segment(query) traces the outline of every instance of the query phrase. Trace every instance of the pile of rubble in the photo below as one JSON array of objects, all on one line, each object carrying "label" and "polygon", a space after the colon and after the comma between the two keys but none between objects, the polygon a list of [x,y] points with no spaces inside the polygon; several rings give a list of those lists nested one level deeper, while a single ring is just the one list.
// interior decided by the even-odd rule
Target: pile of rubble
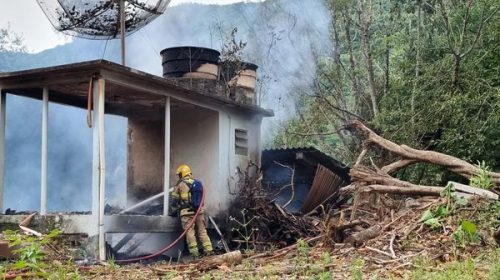
[{"label": "pile of rubble", "polygon": [[[422,151],[398,145],[379,136],[358,121],[349,127],[360,132],[365,137],[364,148],[351,170],[351,183],[341,189],[338,195],[344,197],[353,196],[353,202],[339,206],[325,203],[321,206],[321,211],[312,211],[305,215],[289,213],[271,199],[261,186],[258,167],[254,165],[249,166],[243,173],[243,179],[240,183],[240,193],[232,209],[244,209],[242,213],[232,212],[231,226],[233,241],[246,244],[244,249],[253,249],[264,252],[249,257],[261,263],[296,252],[296,241],[301,239],[310,244],[318,244],[334,249],[336,258],[345,255],[356,255],[368,261],[376,267],[389,267],[396,268],[409,265],[412,258],[425,257],[435,260],[446,260],[456,256],[455,248],[461,249],[461,254],[475,253],[480,248],[490,247],[494,248],[500,244],[500,204],[498,200],[497,187],[500,183],[500,174],[492,172],[488,174],[495,185],[491,191],[451,182],[446,187],[418,185],[403,181],[391,176],[397,171],[411,164],[422,162],[440,165],[470,180],[478,171],[478,167],[451,156],[430,151]],[[366,158],[371,148],[388,150],[392,157],[399,157],[395,162],[380,168]],[[269,248],[275,246],[282,247],[278,251],[270,252]]]}]

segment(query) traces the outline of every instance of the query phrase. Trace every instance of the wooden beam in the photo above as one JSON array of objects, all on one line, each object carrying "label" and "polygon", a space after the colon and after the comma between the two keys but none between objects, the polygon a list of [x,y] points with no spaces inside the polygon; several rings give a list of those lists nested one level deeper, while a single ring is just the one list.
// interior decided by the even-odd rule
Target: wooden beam
[{"label": "wooden beam", "polygon": [[491,199],[498,200],[499,196],[496,194],[490,191],[483,189],[466,185],[459,183],[451,181],[449,181],[448,184],[452,184],[455,188],[456,191],[464,192],[467,193],[480,196]]},{"label": "wooden beam", "polygon": [[83,83],[81,84],[88,83],[89,78],[97,71],[86,71],[70,73],[59,73],[51,75],[50,78],[41,74],[32,77],[20,78],[13,78],[12,80],[6,79],[1,79],[1,87],[5,90],[9,91],[10,90],[22,89],[31,88],[40,88],[41,85],[49,87],[56,85],[74,84]]}]

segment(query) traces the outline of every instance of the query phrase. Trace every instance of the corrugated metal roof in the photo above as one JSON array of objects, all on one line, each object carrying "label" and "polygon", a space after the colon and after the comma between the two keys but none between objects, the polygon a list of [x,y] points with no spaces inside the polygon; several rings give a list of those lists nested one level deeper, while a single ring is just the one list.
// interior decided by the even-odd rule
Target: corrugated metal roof
[{"label": "corrugated metal roof", "polygon": [[345,181],[350,182],[349,170],[350,172],[350,167],[344,164],[338,160],[328,155],[313,147],[291,147],[289,148],[279,148],[265,149],[262,153],[262,168],[265,169],[265,166],[272,163],[272,161],[292,161],[297,160],[297,153],[301,153],[306,156],[315,160],[315,162],[311,162],[311,164],[320,164],[324,166],[332,171],[338,175]]}]

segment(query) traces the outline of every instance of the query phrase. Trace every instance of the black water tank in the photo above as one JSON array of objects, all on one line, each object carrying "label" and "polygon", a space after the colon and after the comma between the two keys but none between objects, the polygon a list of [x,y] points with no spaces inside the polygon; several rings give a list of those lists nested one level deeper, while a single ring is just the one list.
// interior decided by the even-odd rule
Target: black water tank
[{"label": "black water tank", "polygon": [[168,78],[184,77],[199,78],[217,79],[218,75],[218,69],[220,57],[220,53],[219,51],[207,48],[195,47],[185,46],[187,47],[178,47],[168,48],[161,51],[163,71],[163,77]]}]

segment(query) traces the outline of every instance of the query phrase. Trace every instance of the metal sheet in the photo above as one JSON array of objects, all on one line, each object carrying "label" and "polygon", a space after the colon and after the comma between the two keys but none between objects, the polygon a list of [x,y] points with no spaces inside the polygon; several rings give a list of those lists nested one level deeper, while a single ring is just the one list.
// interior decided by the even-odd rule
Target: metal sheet
[{"label": "metal sheet", "polygon": [[311,211],[318,206],[323,203],[330,199],[335,198],[341,186],[345,185],[345,181],[338,176],[327,168],[319,164],[318,165],[313,182],[310,190],[308,195],[305,200],[301,208],[301,213],[307,213]]}]

